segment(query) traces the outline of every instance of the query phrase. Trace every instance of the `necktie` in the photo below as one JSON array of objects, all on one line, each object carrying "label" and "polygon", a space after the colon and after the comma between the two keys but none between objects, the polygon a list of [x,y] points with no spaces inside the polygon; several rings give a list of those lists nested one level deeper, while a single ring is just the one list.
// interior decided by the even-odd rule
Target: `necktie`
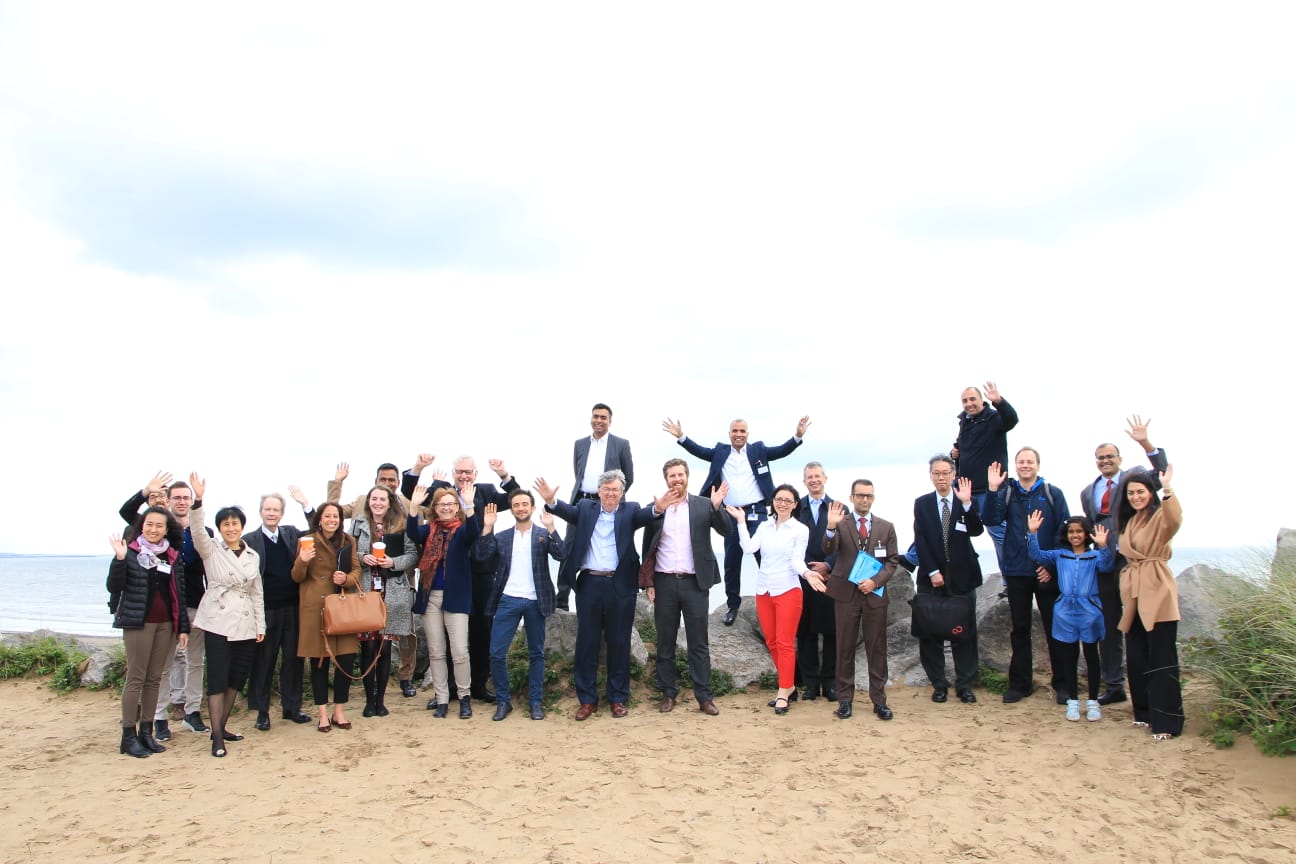
[{"label": "necktie", "polygon": [[1110,502],[1113,483],[1111,479],[1107,479],[1105,490],[1100,503],[1100,513],[1103,515],[1110,515]]},{"label": "necktie", "polygon": [[941,505],[941,516],[943,547],[946,560],[948,561],[949,532],[951,520],[951,514],[948,499],[942,498]]},{"label": "necktie", "polygon": [[869,532],[867,526],[867,521],[865,517],[859,517],[858,522],[858,532],[862,541],[867,541]]}]

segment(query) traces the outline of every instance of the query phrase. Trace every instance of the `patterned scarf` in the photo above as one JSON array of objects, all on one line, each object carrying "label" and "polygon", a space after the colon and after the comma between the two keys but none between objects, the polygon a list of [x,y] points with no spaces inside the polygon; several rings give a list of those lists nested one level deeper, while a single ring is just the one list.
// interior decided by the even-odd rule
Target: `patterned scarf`
[{"label": "patterned scarf", "polygon": [[170,544],[165,536],[159,544],[152,544],[141,534],[137,539],[139,549],[138,560],[141,567],[145,569],[155,569],[160,562],[159,556],[166,554],[170,548]]},{"label": "patterned scarf", "polygon": [[456,519],[448,521],[434,523],[429,526],[430,532],[424,551],[419,563],[420,577],[419,583],[422,590],[428,590],[433,583],[437,567],[443,562],[450,538],[462,523],[461,520]]}]

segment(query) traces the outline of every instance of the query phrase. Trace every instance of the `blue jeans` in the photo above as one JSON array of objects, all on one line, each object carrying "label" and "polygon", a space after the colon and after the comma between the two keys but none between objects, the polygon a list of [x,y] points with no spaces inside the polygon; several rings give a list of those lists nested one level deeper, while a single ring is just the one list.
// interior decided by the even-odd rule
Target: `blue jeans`
[{"label": "blue jeans", "polygon": [[493,621],[490,646],[490,663],[497,702],[502,705],[510,700],[507,661],[508,652],[520,622],[525,626],[529,661],[529,702],[535,703],[543,702],[543,686],[545,663],[545,622],[536,601],[502,594]]},{"label": "blue jeans", "polygon": [[[1003,544],[1006,531],[1006,520],[993,525],[985,523],[986,532],[991,536],[995,549],[998,568],[1002,579],[1004,574],[1003,559]],[[984,512],[986,499],[994,494],[987,491],[975,497],[979,515]]]}]

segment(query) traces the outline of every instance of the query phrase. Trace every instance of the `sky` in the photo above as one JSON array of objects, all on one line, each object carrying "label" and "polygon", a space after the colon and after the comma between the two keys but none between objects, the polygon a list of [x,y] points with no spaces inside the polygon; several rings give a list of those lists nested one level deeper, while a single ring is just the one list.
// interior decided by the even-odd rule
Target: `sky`
[{"label": "sky", "polygon": [[[537,475],[570,489],[572,448],[597,400],[614,407],[613,432],[630,440],[638,469],[631,500],[662,492],[661,462],[682,453],[660,426],[670,416],[706,445],[725,439],[730,420],[747,419],[753,440],[785,441],[803,414],[813,419],[803,446],[774,472],[799,486],[804,462],[823,461],[836,498],[860,475],[877,481],[877,512],[897,522],[907,543],[914,496],[930,490],[925,459],[953,442],[961,389],[993,380],[1023,419],[1008,441],[1040,450],[1042,475],[1079,510],[1078,490],[1095,476],[1094,446],[1112,440],[1137,464],[1124,420],[1138,412],[1170,455],[1186,515],[1180,545],[1265,547],[1296,517],[1277,477],[1215,484],[1241,460],[1281,455],[1294,414],[1283,386],[1296,270],[1296,65],[1290,62],[1291,4],[991,4],[752,3],[242,4],[0,2],[0,424],[4,430],[0,552],[108,553],[120,503],[158,470],[206,476],[209,503],[255,506],[260,493],[298,484],[316,501],[339,460],[354,466],[346,494],[363,493],[378,463],[433,452],[444,469],[460,454],[502,459],[527,485]],[[34,498],[76,501],[54,529]]]}]

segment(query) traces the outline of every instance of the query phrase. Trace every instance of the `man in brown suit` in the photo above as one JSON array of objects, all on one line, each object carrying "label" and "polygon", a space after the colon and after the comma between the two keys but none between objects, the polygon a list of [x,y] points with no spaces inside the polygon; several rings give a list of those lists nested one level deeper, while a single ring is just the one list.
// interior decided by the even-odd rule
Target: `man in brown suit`
[{"label": "man in brown suit", "polygon": [[[853,518],[846,518],[846,508],[839,502],[833,502],[829,509],[823,545],[825,553],[837,555],[827,583],[827,593],[834,599],[837,638],[836,669],[839,705],[834,715],[844,720],[852,717],[852,699],[855,688],[855,654],[861,625],[869,676],[869,693],[876,715],[883,720],[891,720],[894,712],[886,705],[885,688],[888,677],[887,641],[887,609],[889,602],[884,587],[898,566],[899,558],[897,539],[893,524],[870,513],[874,498],[874,486],[868,479],[859,479],[852,484]],[[848,579],[859,554],[872,556],[882,564],[881,571],[855,585]]]}]

